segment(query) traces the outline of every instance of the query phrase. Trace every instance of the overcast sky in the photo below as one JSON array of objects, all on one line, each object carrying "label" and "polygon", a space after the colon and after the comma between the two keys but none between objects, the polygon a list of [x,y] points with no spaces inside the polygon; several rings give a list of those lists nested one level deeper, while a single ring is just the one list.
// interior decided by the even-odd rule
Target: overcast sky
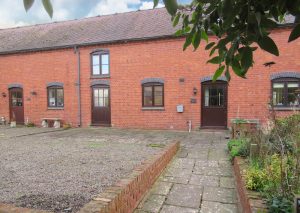
[{"label": "overcast sky", "polygon": [[[30,25],[40,23],[45,23],[49,22],[83,18],[93,16],[110,14],[124,12],[132,11],[140,9],[151,9],[153,6],[153,0],[51,0],[54,10],[53,18],[52,19],[48,16],[41,3],[41,0],[35,0],[35,3],[31,9],[26,13],[23,4],[23,0],[0,0],[0,28],[6,28],[20,26]],[[184,4],[189,2],[192,0],[180,0],[179,2]],[[164,6],[161,2],[158,7],[162,7]]]}]

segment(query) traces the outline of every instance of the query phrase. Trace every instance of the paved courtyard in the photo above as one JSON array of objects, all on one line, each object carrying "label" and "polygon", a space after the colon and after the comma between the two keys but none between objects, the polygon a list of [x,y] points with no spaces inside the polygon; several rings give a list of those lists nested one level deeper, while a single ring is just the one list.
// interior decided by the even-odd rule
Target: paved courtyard
[{"label": "paved courtyard", "polygon": [[234,213],[238,212],[237,205],[237,199],[232,167],[226,150],[227,142],[225,138],[226,132],[196,132],[188,135],[181,142],[181,150],[165,171],[159,178],[144,200],[140,204],[134,213]]},{"label": "paved courtyard", "polygon": [[17,128],[13,129],[0,127],[0,203],[7,203],[22,207],[41,209],[59,212],[75,212],[81,207],[95,196],[125,176],[131,173],[132,170],[143,161],[149,158],[154,154],[158,153],[162,148],[161,144],[167,144],[177,139],[184,138],[187,133],[181,132],[152,131],[132,130],[120,130],[109,128],[99,128],[73,129],[62,131],[49,132],[55,129],[31,128]]}]

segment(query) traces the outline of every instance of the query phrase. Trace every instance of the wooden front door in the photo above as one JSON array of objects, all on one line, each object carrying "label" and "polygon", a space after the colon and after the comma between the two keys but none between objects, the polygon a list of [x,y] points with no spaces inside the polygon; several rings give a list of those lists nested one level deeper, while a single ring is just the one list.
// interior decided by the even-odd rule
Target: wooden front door
[{"label": "wooden front door", "polygon": [[10,121],[16,121],[17,124],[24,124],[24,108],[23,93],[23,89],[21,88],[13,88],[9,90],[10,111]]},{"label": "wooden front door", "polygon": [[95,125],[105,125],[109,126],[111,124],[111,120],[110,101],[110,91],[109,87],[94,86],[93,88],[92,86],[92,124]]},{"label": "wooden front door", "polygon": [[203,82],[201,92],[202,90],[201,117],[201,126],[205,128],[205,127],[212,128],[227,128],[227,82],[221,81],[211,82],[213,81],[209,81],[207,82]]}]

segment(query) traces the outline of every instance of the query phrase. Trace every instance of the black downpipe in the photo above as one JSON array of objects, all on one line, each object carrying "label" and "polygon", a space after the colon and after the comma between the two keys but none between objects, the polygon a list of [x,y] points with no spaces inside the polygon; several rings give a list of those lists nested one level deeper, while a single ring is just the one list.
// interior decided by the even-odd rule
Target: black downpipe
[{"label": "black downpipe", "polygon": [[81,74],[81,70],[80,55],[80,51],[78,47],[79,46],[74,46],[74,52],[77,56],[77,80],[76,84],[77,88],[76,94],[77,92],[78,102],[78,127],[81,127],[82,123],[82,119],[81,104]]}]

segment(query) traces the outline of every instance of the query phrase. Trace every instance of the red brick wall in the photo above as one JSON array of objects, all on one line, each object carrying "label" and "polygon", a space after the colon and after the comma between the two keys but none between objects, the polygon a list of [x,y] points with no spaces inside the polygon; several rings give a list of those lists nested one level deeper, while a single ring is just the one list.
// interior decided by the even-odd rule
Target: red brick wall
[{"label": "red brick wall", "polygon": [[[82,116],[83,126],[91,125],[91,91],[90,84],[92,80],[90,76],[90,51],[101,48],[106,48],[110,50],[111,75],[110,79],[111,87],[111,103],[112,125],[118,127],[153,128],[158,129],[187,129],[187,120],[192,120],[194,128],[200,126],[200,99],[201,89],[200,78],[212,75],[217,66],[206,64],[209,52],[203,51],[205,44],[201,43],[201,48],[194,53],[191,48],[183,53],[182,49],[183,39],[170,39],[144,42],[129,42],[125,44],[101,45],[80,48],[81,56],[81,74]],[[77,100],[76,93],[77,61],[73,49],[60,50],[2,56],[0,58],[0,94],[4,92],[8,93],[7,85],[11,83],[20,83],[24,85],[25,107],[25,117],[39,124],[42,117],[61,117],[67,122],[77,125]],[[275,72],[290,71],[300,72],[300,62],[298,58],[300,54],[300,39],[288,45],[287,40],[290,30],[283,29],[272,32],[272,36],[278,44],[281,56],[277,57],[259,50],[255,54],[255,66],[249,72],[247,79],[233,77],[229,85],[228,124],[232,118],[260,119],[264,123],[269,115],[268,105],[270,96],[270,74]],[[141,80],[153,77],[162,78],[165,82],[165,111],[142,111],[141,94]],[[64,83],[65,95],[65,110],[47,110],[47,104],[46,83],[56,81]],[[9,112],[8,103],[8,97],[4,98],[0,96],[0,116],[8,117]],[[176,113],[176,104],[184,104],[184,113]],[[264,67],[263,63],[275,60],[276,64],[271,67]],[[190,104],[191,98],[197,98],[197,104]],[[194,86],[198,91],[197,96],[192,95]],[[33,90],[37,92],[37,96],[33,96],[29,93]],[[179,78],[185,78],[185,83],[179,83]],[[291,112],[280,112],[281,116]]]}]

